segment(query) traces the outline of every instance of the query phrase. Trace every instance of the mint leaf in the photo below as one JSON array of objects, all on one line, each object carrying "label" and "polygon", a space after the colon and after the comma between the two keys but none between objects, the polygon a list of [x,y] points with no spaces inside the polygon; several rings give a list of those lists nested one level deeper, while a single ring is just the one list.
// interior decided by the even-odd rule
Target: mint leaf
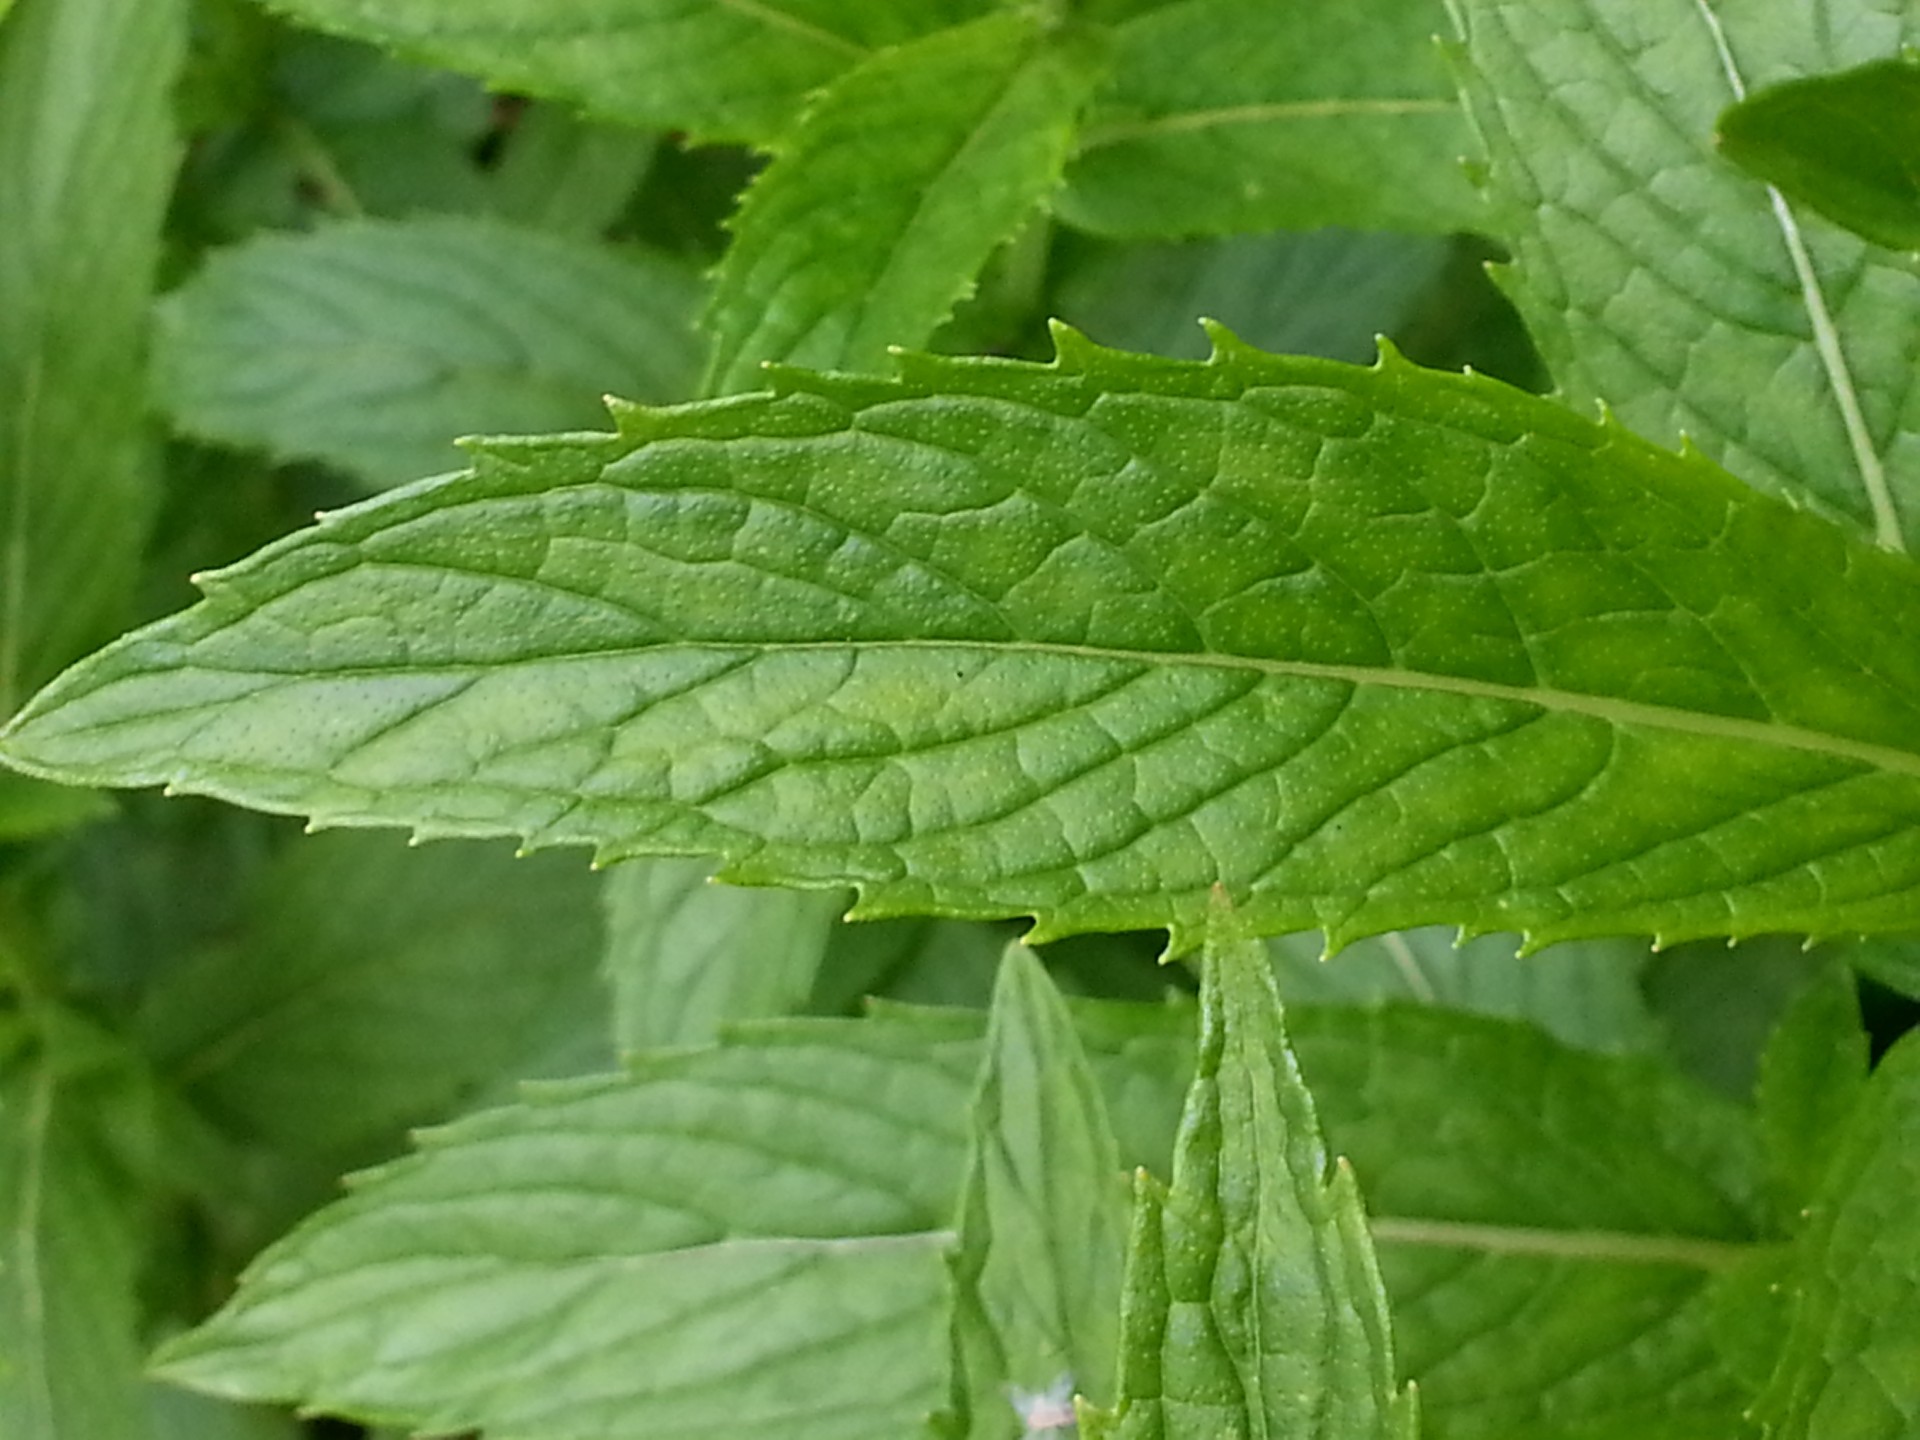
[{"label": "mint leaf", "polygon": [[974,1101],[967,1176],[961,1195],[954,1269],[955,1407],[964,1435],[1011,1437],[1018,1422],[1008,1399],[1062,1390],[1061,1404],[1077,1393],[1103,1404],[1113,1400],[1126,1209],[1119,1154],[1101,1096],[1060,995],[1031,950],[1015,944],[1002,960],[986,1037],[979,1090]]},{"label": "mint leaf", "polygon": [[1867,1081],[1869,1054],[1851,972],[1834,963],[1823,969],[1785,1011],[1762,1056],[1755,1096],[1778,1221],[1783,1231],[1791,1231],[1829,1168],[1831,1156]]},{"label": "mint leaf", "polygon": [[1913,1201],[1920,1188],[1920,1043],[1909,1037],[1884,1056],[1841,1135],[1797,1246],[1791,1285],[1794,1307],[1791,1329],[1777,1369],[1754,1409],[1773,1440],[1889,1440],[1912,1435],[1920,1422],[1920,1213]]},{"label": "mint leaf", "polygon": [[1388,1312],[1353,1174],[1342,1161],[1330,1168],[1310,1095],[1289,1048],[1263,947],[1231,936],[1226,917],[1208,942],[1203,968],[1199,1051],[1168,1190],[1140,1171],[1126,1279],[1119,1403],[1086,1425],[1089,1438],[1293,1434],[1344,1440],[1417,1434],[1417,1408],[1412,1392],[1397,1390]]},{"label": "mint leaf", "polygon": [[1920,344],[1920,277],[1898,260],[1775,199],[1712,150],[1718,114],[1751,87],[1885,57],[1920,38],[1920,20],[1885,15],[1864,0],[1846,0],[1818,11],[1787,5],[1726,7],[1690,0],[1449,0],[1460,32],[1464,95],[1489,152],[1487,227],[1513,252],[1505,283],[1565,396],[1582,407],[1604,401],[1634,430],[1665,443],[1685,435],[1749,482],[1846,519],[1893,549],[1906,545],[1920,500],[1920,423],[1911,358]]},{"label": "mint leaf", "polygon": [[1920,63],[1905,57],[1771,86],[1730,107],[1720,118],[1717,140],[1722,151],[1752,173],[1830,219],[1879,244],[1903,250],[1920,250]]},{"label": "mint leaf", "polygon": [[892,345],[920,347],[964,294],[987,259],[1055,186],[1065,160],[1072,122],[1101,71],[1102,52],[1090,31],[1052,26],[1025,12],[1006,12],[881,53],[846,74],[818,96],[749,191],[732,226],[736,237],[721,264],[707,321],[716,338],[710,388],[726,391],[756,388],[762,361],[786,361],[834,369],[873,370]]},{"label": "mint leaf", "polygon": [[1290,1012],[1292,1037],[1331,1143],[1350,1158],[1365,1186],[1375,1247],[1393,1307],[1395,1341],[1403,1372],[1419,1384],[1423,1416],[1437,1435],[1525,1435],[1531,1440],[1583,1440],[1596,1435],[1672,1440],[1736,1433],[1750,1394],[1720,1353],[1716,1284],[1760,1252],[1762,1165],[1750,1116],[1649,1060],[1573,1051],[1530,1026],[1403,1004],[1378,1010],[1300,1008]]},{"label": "mint leaf", "polygon": [[390,1141],[406,1126],[438,1120],[488,1087],[523,1075],[550,1048],[582,1034],[604,1034],[604,995],[594,976],[601,944],[592,876],[575,860],[555,855],[517,861],[509,848],[465,844],[409,853],[396,837],[338,832],[289,847],[259,876],[232,941],[200,953],[155,983],[140,1020],[146,1046],[169,1077],[210,1114],[295,1154],[349,1162]]},{"label": "mint leaf", "polygon": [[919,358],[895,381],[780,374],[780,392],[659,411],[622,408],[623,436],[487,442],[473,471],[345,509],[206,581],[205,603],[118,642],[44,691],[5,732],[3,754],[29,773],[95,784],[165,784],[333,822],[411,824],[421,836],[519,833],[531,844],[592,843],[605,855],[721,852],[734,881],[857,885],[864,913],[1037,914],[1042,938],[1078,929],[1165,926],[1190,947],[1215,882],[1229,886],[1258,930],[1325,929],[1333,940],[1443,919],[1548,940],[1627,930],[1663,936],[1913,928],[1920,920],[1920,665],[1903,636],[1920,632],[1920,578],[1910,566],[1687,459],[1479,377],[1262,356],[1230,341],[1205,365],[1118,355],[1068,336],[1055,366]]},{"label": "mint leaf", "polygon": [[1855,969],[1882,985],[1913,998],[1920,999],[1920,942],[1900,937],[1890,937],[1855,943],[1844,952],[1844,958]]},{"label": "mint leaf", "polygon": [[1442,233],[1472,226],[1477,208],[1459,162],[1473,141],[1431,40],[1436,16],[1428,0],[1381,0],[1339,5],[1264,4],[1245,0],[1187,0],[1154,8],[1117,26],[1114,76],[1089,120],[1058,209],[1070,223],[1104,233],[1157,237],[1338,225]]},{"label": "mint leaf", "polygon": [[454,439],[487,427],[557,430],[594,428],[604,420],[602,396],[613,390],[659,400],[678,399],[692,390],[701,351],[691,326],[700,286],[691,271],[672,260],[474,219],[441,217],[392,222],[353,222],[299,235],[270,235],[215,254],[202,271],[160,305],[155,362],[156,391],[181,428],[228,443],[262,446],[280,457],[328,459],[380,486],[460,465]]},{"label": "mint leaf", "polygon": [[702,140],[763,140],[780,131],[806,95],[875,48],[896,44],[983,12],[984,0],[591,0],[555,11],[512,0],[271,0],[272,8],[310,26],[374,43],[399,54],[479,75],[497,89],[570,102],[600,116],[644,127],[687,130]]},{"label": "mint leaf", "polygon": [[137,1208],[129,1201],[128,1177],[109,1140],[112,1110],[123,1110],[127,1077],[116,1045],[78,1020],[43,1010],[32,1028],[12,1010],[0,1022],[0,1434],[40,1440],[146,1440],[144,1397],[140,1388],[136,1286],[140,1258]]},{"label": "mint leaf", "polygon": [[221,1313],[160,1350],[161,1377],[234,1398],[294,1400],[308,1407],[440,1433],[475,1428],[526,1439],[594,1434],[701,1435],[737,1428],[802,1437],[898,1437],[941,1401],[947,1304],[943,1224],[958,1188],[971,1058],[895,1028],[858,1022],[791,1022],[752,1027],[735,1046],[641,1058],[629,1073],[539,1087],[521,1102],[422,1136],[422,1151],[361,1178],[352,1193],[261,1255]]},{"label": "mint leaf", "polygon": [[602,894],[607,928],[605,966],[613,991],[615,1044],[623,1051],[713,1042],[726,1022],[784,1015],[801,1009],[809,995],[833,927],[848,902],[843,892],[813,893],[789,890],[751,890],[710,883],[708,862],[657,861],[618,865],[604,878]]},{"label": "mint leaf", "polygon": [[0,30],[0,269],[0,532],[0,709],[7,709],[124,620],[156,496],[154,457],[138,401],[146,314],[177,150],[169,113],[170,90],[186,44],[183,0],[24,0]]},{"label": "mint leaf", "polygon": [[1303,234],[1279,233],[1177,243],[1102,246],[1065,277],[1054,296],[1059,316],[1103,345],[1186,358],[1205,358],[1206,335],[1193,321],[1200,314],[1218,320],[1252,345],[1277,353],[1310,354],[1364,364],[1376,353],[1376,337],[1401,331],[1422,295],[1440,276],[1451,246],[1439,237],[1323,230]]},{"label": "mint leaf", "polygon": [[1652,1050],[1661,1036],[1638,985],[1649,955],[1645,942],[1624,940],[1575,941],[1521,955],[1513,935],[1491,935],[1460,943],[1452,931],[1438,927],[1389,933],[1362,940],[1333,957],[1324,957],[1318,935],[1281,936],[1270,945],[1281,995],[1289,1006],[1375,1003],[1395,999],[1532,1022],[1570,1046],[1606,1051]]},{"label": "mint leaf", "polygon": [[490,177],[488,211],[505,221],[585,240],[597,240],[618,221],[652,164],[659,137],[622,127],[590,123],[557,104],[535,104],[523,111],[514,125],[505,153]]}]

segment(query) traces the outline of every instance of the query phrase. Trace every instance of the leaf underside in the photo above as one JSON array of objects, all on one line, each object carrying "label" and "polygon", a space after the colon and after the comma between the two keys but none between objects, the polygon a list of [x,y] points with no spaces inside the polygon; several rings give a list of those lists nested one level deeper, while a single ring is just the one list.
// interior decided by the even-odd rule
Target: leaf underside
[{"label": "leaf underside", "polygon": [[480,442],[475,468],[345,509],[203,582],[204,603],[117,642],[46,689],[6,732],[0,754],[28,772],[92,784],[167,785],[337,824],[410,824],[421,836],[517,834],[530,846],[593,844],[603,856],[720,852],[734,881],[859,887],[862,913],[1034,914],[1042,933],[1165,925],[1185,948],[1217,883],[1261,932],[1324,927],[1333,945],[1367,932],[1434,921],[1529,932],[1534,941],[1625,929],[1665,936],[1912,928],[1920,917],[1920,658],[1898,638],[1920,628],[1920,580],[1907,563],[1749,490],[1714,468],[1478,377],[1262,356],[1224,336],[1205,364],[1122,356],[1064,334],[1053,366],[909,357],[894,382],[778,372],[778,392],[660,410],[619,407],[622,435]]}]

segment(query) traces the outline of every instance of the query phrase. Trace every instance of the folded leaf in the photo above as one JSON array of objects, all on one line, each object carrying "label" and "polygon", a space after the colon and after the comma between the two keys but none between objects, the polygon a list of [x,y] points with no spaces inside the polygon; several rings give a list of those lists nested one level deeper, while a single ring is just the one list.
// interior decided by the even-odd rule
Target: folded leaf
[{"label": "folded leaf", "polygon": [[1417,1405],[1411,1392],[1397,1389],[1389,1316],[1353,1174],[1342,1161],[1330,1168],[1311,1098],[1287,1042],[1265,952],[1258,944],[1234,938],[1226,918],[1209,941],[1203,969],[1199,1050],[1168,1189],[1140,1171],[1123,1304],[1120,1398],[1113,1410],[1088,1419],[1088,1440],[1277,1435],[1312,1440],[1381,1440],[1418,1434]]},{"label": "folded leaf", "polygon": [[702,348],[692,327],[701,286],[689,268],[662,257],[490,222],[446,216],[394,222],[355,222],[302,234],[272,234],[223,251],[159,306],[155,367],[156,394],[181,428],[228,443],[264,447],[280,457],[325,459],[382,486],[460,465],[452,441],[482,428],[589,429],[603,418],[602,397],[612,391],[665,402],[693,393]]},{"label": "folded leaf", "polygon": [[156,459],[140,403],[141,355],[165,209],[178,153],[168,101],[186,44],[184,0],[26,0],[0,30],[0,389],[0,709],[9,709],[70,660],[124,624],[158,493]]},{"label": "folded leaf", "polygon": [[438,1434],[478,1427],[505,1440],[707,1436],[722,1432],[886,1440],[907,1433],[942,1400],[946,1307],[943,1224],[958,1188],[971,1055],[859,1021],[758,1026],[735,1047],[649,1057],[628,1074],[538,1088],[521,1104],[479,1114],[423,1138],[422,1152],[362,1177],[349,1197],[321,1212],[254,1262],[234,1299],[208,1323],[162,1347],[161,1377],[234,1398],[277,1399]]},{"label": "folded leaf", "polygon": [[1912,358],[1920,349],[1920,273],[1815,217],[1799,217],[1713,150],[1718,114],[1749,88],[1886,57],[1920,38],[1920,14],[1853,0],[1823,6],[1706,4],[1706,0],[1449,0],[1463,43],[1459,62],[1468,108],[1489,152],[1487,228],[1514,254],[1504,282],[1565,396],[1584,407],[1602,401],[1638,432],[1668,444],[1685,435],[1748,482],[1845,518],[1893,549],[1908,545],[1920,525],[1920,420]]},{"label": "folded leaf", "polygon": [[1920,63],[1904,57],[1771,86],[1730,107],[1720,118],[1717,138],[1723,152],[1756,175],[1830,219],[1879,244],[1905,250],[1920,250]]},{"label": "folded leaf", "polygon": [[724,879],[860,887],[863,913],[1037,914],[1042,934],[1166,925],[1185,949],[1220,883],[1259,931],[1324,927],[1335,945],[1368,931],[1445,921],[1554,939],[1625,930],[1664,936],[1909,929],[1920,923],[1920,571],[1715,470],[1479,377],[1262,356],[1226,339],[1207,364],[1117,355],[1068,336],[1055,366],[920,358],[896,382],[782,373],[778,393],[656,411],[622,408],[623,435],[485,443],[476,470],[345,509],[204,581],[208,600],[104,650],[45,690],[0,739],[0,755],[32,773],[98,784],[164,784],[321,819],[596,845],[604,855],[721,852]]},{"label": "folded leaf", "polygon": [[1125,1229],[1125,1182],[1103,1100],[1060,995],[1031,951],[1010,946],[1000,968],[984,1050],[980,1087],[974,1101],[967,1177],[962,1190],[954,1258],[955,1411],[961,1435],[1012,1438],[1018,1421],[1008,1396],[1042,1396],[1059,1389],[1061,1405],[1078,1393],[1102,1404],[1113,1401]]},{"label": "folded leaf", "polygon": [[1115,74],[1090,118],[1058,208],[1067,221],[1098,232],[1144,237],[1169,237],[1329,225],[1441,234],[1473,225],[1478,207],[1459,163],[1473,141],[1432,41],[1436,15],[1428,0],[1367,0],[1341,4],[1283,4],[1252,0],[1183,0],[1130,18],[1116,28]]},{"label": "folded leaf", "polygon": [[532,9],[521,0],[270,0],[272,8],[303,24],[369,42],[404,55],[482,76],[493,88],[570,102],[602,117],[651,128],[688,130],[706,141],[767,139],[791,118],[804,96],[868,52],[978,14],[987,7],[979,0],[593,0]]},{"label": "folded leaf", "polygon": [[876,370],[891,346],[921,347],[971,285],[993,250],[1016,231],[1057,183],[1076,115],[1100,72],[1103,53],[1090,31],[1049,26],[1028,13],[1003,13],[884,52],[847,73],[818,97],[753,185],[732,225],[735,239],[720,265],[708,322],[716,337],[711,388],[722,391],[757,388],[762,361],[785,361],[831,369]]},{"label": "folded leaf", "polygon": [[1796,1247],[1796,1262],[1788,1283],[1793,1299],[1792,1327],[1772,1380],[1755,1408],[1772,1440],[1903,1440],[1920,1430],[1920,1205],[1920,1042],[1910,1036],[1884,1057],[1841,1135]]}]

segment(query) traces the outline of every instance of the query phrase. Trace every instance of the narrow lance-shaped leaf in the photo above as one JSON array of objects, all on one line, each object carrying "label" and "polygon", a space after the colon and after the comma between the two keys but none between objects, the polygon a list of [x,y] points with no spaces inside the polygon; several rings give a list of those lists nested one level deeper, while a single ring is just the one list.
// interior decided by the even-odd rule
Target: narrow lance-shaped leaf
[{"label": "narrow lance-shaped leaf", "polygon": [[46,689],[0,740],[0,755],[35,773],[92,783],[165,784],[337,822],[596,845],[604,855],[721,852],[724,879],[860,887],[864,913],[1038,914],[1043,933],[1166,925],[1188,946],[1218,882],[1260,931],[1325,927],[1335,944],[1368,931],[1437,921],[1529,932],[1536,941],[1623,930],[1665,935],[1914,929],[1920,914],[1920,575],[1907,563],[1749,489],[1714,468],[1478,377],[1262,356],[1226,339],[1206,364],[1121,356],[1068,336],[1055,366],[920,358],[895,382],[782,373],[780,392],[656,411],[622,408],[623,435],[487,443],[475,470],[346,509],[205,581],[203,604],[120,641]]},{"label": "narrow lance-shaped leaf", "polygon": [[1513,252],[1503,280],[1565,396],[1584,407],[1602,401],[1638,432],[1668,444],[1685,434],[1746,481],[1847,519],[1891,549],[1910,546],[1920,528],[1920,372],[1920,275],[1901,260],[1784,203],[1713,150],[1719,113],[1751,88],[1886,57],[1920,39],[1920,11],[1851,0],[1824,5],[1730,5],[1717,0],[1448,0],[1462,39],[1458,62],[1469,110],[1488,148],[1486,227]]},{"label": "narrow lance-shaped leaf", "polygon": [[716,339],[711,388],[726,391],[755,388],[764,361],[787,361],[833,369],[878,369],[889,346],[920,347],[964,294],[995,247],[1014,233],[1058,181],[1075,116],[1101,71],[1102,50],[1093,31],[1047,23],[1025,12],[1007,12],[881,53],[845,75],[818,97],[753,186],[732,226],[736,237],[720,267],[708,321]]},{"label": "narrow lance-shaped leaf", "polygon": [[1032,1423],[1033,1407],[1043,1396],[1064,1407],[1075,1393],[1110,1404],[1118,1346],[1122,1253],[1126,1231],[1125,1182],[1105,1105],[1063,1001],[1036,957],[1023,944],[1009,947],[999,972],[972,1121],[968,1174],[961,1195],[954,1268],[955,1418],[973,1440],[1010,1440]]},{"label": "narrow lance-shaped leaf", "polygon": [[1920,1206],[1920,1040],[1910,1035],[1883,1058],[1835,1145],[1833,1158],[1811,1206],[1787,1285],[1794,1301],[1791,1328],[1771,1381],[1754,1409],[1772,1440],[1903,1440],[1920,1428]]},{"label": "narrow lance-shaped leaf", "polygon": [[1235,934],[1232,916],[1221,911],[1204,953],[1199,1054],[1174,1156],[1171,1189],[1140,1171],[1127,1267],[1119,1403],[1084,1426],[1091,1440],[1182,1440],[1186,1437],[1283,1436],[1309,1440],[1409,1440],[1419,1429],[1414,1395],[1397,1388],[1388,1311],[1353,1173],[1342,1160],[1330,1168],[1311,1097],[1288,1044],[1265,950]]},{"label": "narrow lance-shaped leaf", "polygon": [[1460,163],[1473,140],[1432,40],[1436,16],[1430,0],[1372,0],[1348,4],[1263,3],[1259,0],[1188,0],[1152,7],[1115,27],[1115,73],[1088,119],[1059,209],[1070,222],[1099,232],[1158,237],[1347,225],[1359,228],[1444,233],[1472,226],[1477,208]]},{"label": "narrow lance-shaped leaf", "polygon": [[981,13],[986,0],[588,0],[563,6],[530,8],[523,0],[270,0],[271,7],[308,26],[374,43],[396,53],[481,76],[497,89],[571,102],[599,116],[644,127],[688,130],[704,140],[764,141],[789,121],[805,96],[869,52]]},{"label": "narrow lance-shaped leaf", "polygon": [[60,667],[123,623],[157,493],[146,421],[137,402],[147,311],[177,147],[170,120],[170,88],[185,47],[185,7],[180,0],[25,0],[0,29],[0,302],[0,707],[11,708]]},{"label": "narrow lance-shaped leaf", "polygon": [[1730,107],[1720,118],[1717,138],[1722,151],[1760,178],[1779,187],[1786,195],[1874,242],[1897,249],[1920,250],[1920,61],[1908,57],[1864,65],[1838,74],[1815,76],[1769,87]]}]

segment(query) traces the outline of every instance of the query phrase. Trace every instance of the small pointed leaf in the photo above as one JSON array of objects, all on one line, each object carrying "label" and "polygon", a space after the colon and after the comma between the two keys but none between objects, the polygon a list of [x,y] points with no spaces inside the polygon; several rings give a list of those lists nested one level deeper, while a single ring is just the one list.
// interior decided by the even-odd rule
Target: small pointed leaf
[{"label": "small pointed leaf", "polygon": [[721,263],[707,323],[716,335],[711,388],[722,392],[756,388],[762,362],[782,361],[830,369],[875,370],[890,346],[921,347],[963,294],[996,246],[1011,236],[1056,184],[1067,153],[1071,125],[1102,68],[1103,52],[1090,31],[1052,26],[1025,12],[1004,12],[881,53],[841,77],[816,99],[749,191],[732,227],[735,238]]},{"label": "small pointed leaf", "polygon": [[1388,1310],[1352,1171],[1341,1161],[1330,1167],[1310,1095],[1289,1048],[1265,950],[1233,935],[1223,917],[1204,958],[1198,1062],[1174,1159],[1170,1190],[1141,1171],[1126,1282],[1119,1403],[1085,1427],[1091,1440],[1274,1435],[1310,1440],[1386,1440],[1418,1433],[1413,1392],[1397,1390]]},{"label": "small pointed leaf", "polygon": [[1010,1437],[1017,1432],[1009,1394],[1044,1395],[1057,1386],[1104,1404],[1113,1400],[1125,1228],[1125,1183],[1104,1103],[1063,1001],[1032,951],[1018,944],[1008,949],[999,973],[974,1107],[967,1179],[962,1190],[955,1257],[955,1407],[973,1437]]}]

